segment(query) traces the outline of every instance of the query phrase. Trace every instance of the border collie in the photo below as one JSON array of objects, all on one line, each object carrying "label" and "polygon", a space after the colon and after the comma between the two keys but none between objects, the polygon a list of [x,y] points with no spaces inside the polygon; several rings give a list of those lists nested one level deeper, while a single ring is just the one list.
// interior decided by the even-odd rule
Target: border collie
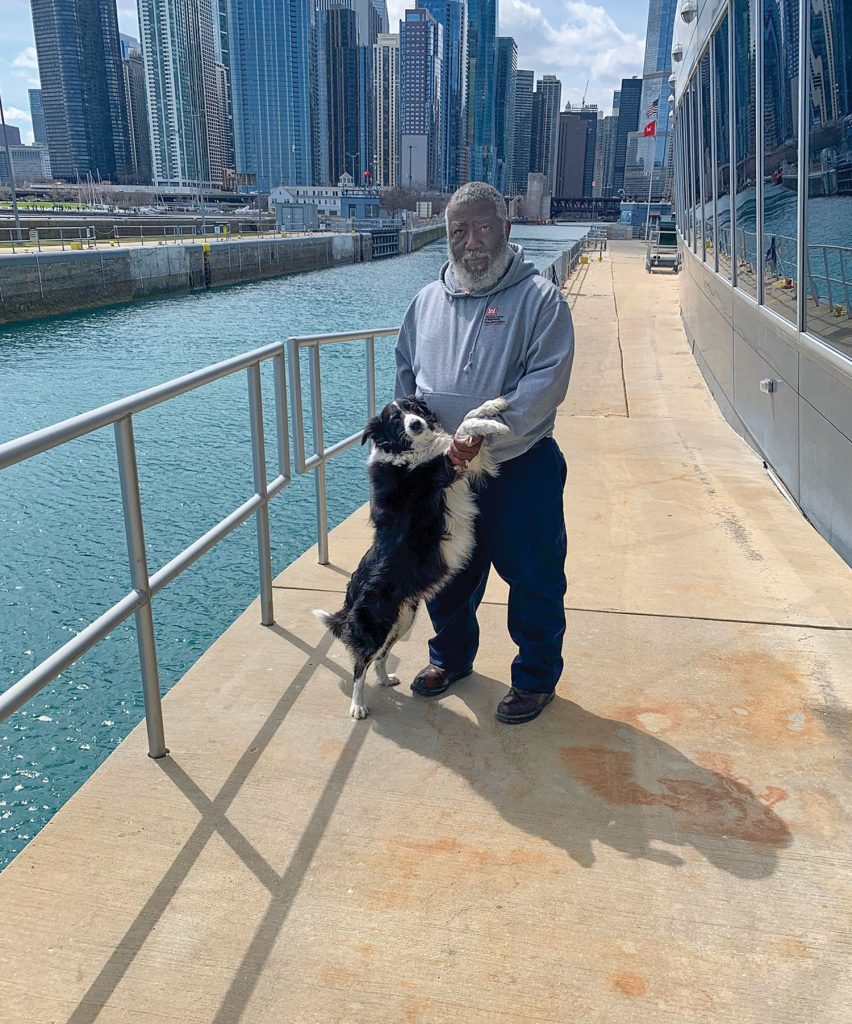
[{"label": "border collie", "polygon": [[[398,685],[400,679],[387,673],[385,661],[393,644],[410,630],[419,602],[436,594],[468,561],[473,550],[476,503],[471,485],[484,476],[495,476],[498,469],[484,444],[466,470],[457,471],[447,454],[452,439],[423,400],[411,397],[392,401],[365,428],[361,442],[373,442],[368,464],[371,483],[371,517],[375,539],[347,584],[344,608],[332,614],[318,609],[314,613],[347,648],[354,658],[354,680],[350,716],[360,720],[369,713],[363,698],[366,670],[374,663],[381,686]],[[469,412],[456,433],[460,436],[508,435],[508,426],[493,418],[507,407],[505,399],[497,398]]]}]

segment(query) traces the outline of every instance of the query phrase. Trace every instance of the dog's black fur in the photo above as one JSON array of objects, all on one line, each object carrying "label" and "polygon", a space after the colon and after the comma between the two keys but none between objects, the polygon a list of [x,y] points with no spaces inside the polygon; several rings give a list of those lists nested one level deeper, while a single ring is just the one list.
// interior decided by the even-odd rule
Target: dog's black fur
[{"label": "dog's black fur", "polygon": [[[371,486],[371,518],[375,538],[348,583],[344,607],[333,614],[317,611],[317,615],[353,655],[355,684],[351,714],[358,719],[368,713],[363,701],[363,679],[370,664],[375,662],[381,683],[394,686],[400,680],[388,675],[383,662],[392,644],[409,630],[420,601],[435,594],[468,560],[472,544],[475,505],[467,474],[459,474],[446,454],[451,440],[424,401],[411,397],[394,401],[366,425],[361,442],[373,442],[369,466]],[[485,451],[480,465],[472,466],[472,477],[497,472]],[[479,419],[476,429],[497,433],[507,433],[506,426],[493,420],[493,427]],[[448,504],[449,489],[455,490]]]}]

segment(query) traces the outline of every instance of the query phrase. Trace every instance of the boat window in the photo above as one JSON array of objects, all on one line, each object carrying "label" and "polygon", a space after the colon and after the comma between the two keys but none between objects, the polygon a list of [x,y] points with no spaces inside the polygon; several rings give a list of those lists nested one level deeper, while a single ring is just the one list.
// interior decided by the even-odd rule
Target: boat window
[{"label": "boat window", "polygon": [[761,249],[763,264],[763,302],[790,322],[796,323],[796,287],[798,274],[797,231],[798,129],[797,125],[798,39],[798,6],[789,4],[786,0],[762,0],[763,4],[763,181],[763,233]]},{"label": "boat window", "polygon": [[714,171],[712,147],[712,139],[710,54],[708,50],[700,60],[698,73],[700,104],[700,183],[701,194],[700,203],[703,231],[702,258],[715,267],[715,222],[713,189]]},{"label": "boat window", "polygon": [[[807,272],[805,300],[805,329],[852,358],[852,196],[852,37],[848,24],[843,32],[844,4],[808,4],[810,22],[808,171],[807,206]],[[845,18],[850,18],[847,3]]]},{"label": "boat window", "polygon": [[752,0],[733,0],[735,79],[736,234],[737,286],[753,296],[757,295],[756,174],[755,43],[752,14]]},{"label": "boat window", "polygon": [[700,253],[703,246],[703,228],[701,212],[701,199],[700,176],[701,161],[700,138],[700,116],[697,78],[693,78],[689,89],[690,97],[690,140],[691,162],[691,197],[693,232],[692,245],[693,251]]},{"label": "boat window", "polygon": [[717,196],[716,203],[716,240],[718,259],[718,271],[726,280],[731,280],[731,252],[730,181],[729,82],[729,45],[728,18],[727,14],[715,34],[713,44],[713,82],[715,109],[714,114],[716,165],[715,183]]}]

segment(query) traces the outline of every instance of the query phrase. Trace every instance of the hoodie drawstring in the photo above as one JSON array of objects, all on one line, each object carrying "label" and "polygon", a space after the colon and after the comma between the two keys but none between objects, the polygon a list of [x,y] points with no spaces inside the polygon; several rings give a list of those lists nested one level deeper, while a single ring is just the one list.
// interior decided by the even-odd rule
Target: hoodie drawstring
[{"label": "hoodie drawstring", "polygon": [[482,313],[479,319],[478,328],[468,355],[468,359],[466,363],[463,367],[463,372],[468,373],[472,365],[472,361],[484,322],[488,307],[488,297],[485,296]]}]

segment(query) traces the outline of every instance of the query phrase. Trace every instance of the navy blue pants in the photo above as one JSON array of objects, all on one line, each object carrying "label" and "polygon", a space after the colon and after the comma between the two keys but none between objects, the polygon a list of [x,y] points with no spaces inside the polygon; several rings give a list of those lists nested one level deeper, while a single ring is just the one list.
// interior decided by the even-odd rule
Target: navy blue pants
[{"label": "navy blue pants", "polygon": [[565,628],[564,612],[566,540],[562,498],[567,472],[564,458],[553,437],[540,440],[524,454],[501,465],[498,477],[486,481],[479,490],[475,548],[469,565],[426,605],[436,634],[429,642],[430,663],[452,672],[471,668],[480,642],[476,615],[492,565],[509,587],[508,630],[519,651],[512,665],[512,686],[536,692],[553,692],[563,669],[562,644]]}]

